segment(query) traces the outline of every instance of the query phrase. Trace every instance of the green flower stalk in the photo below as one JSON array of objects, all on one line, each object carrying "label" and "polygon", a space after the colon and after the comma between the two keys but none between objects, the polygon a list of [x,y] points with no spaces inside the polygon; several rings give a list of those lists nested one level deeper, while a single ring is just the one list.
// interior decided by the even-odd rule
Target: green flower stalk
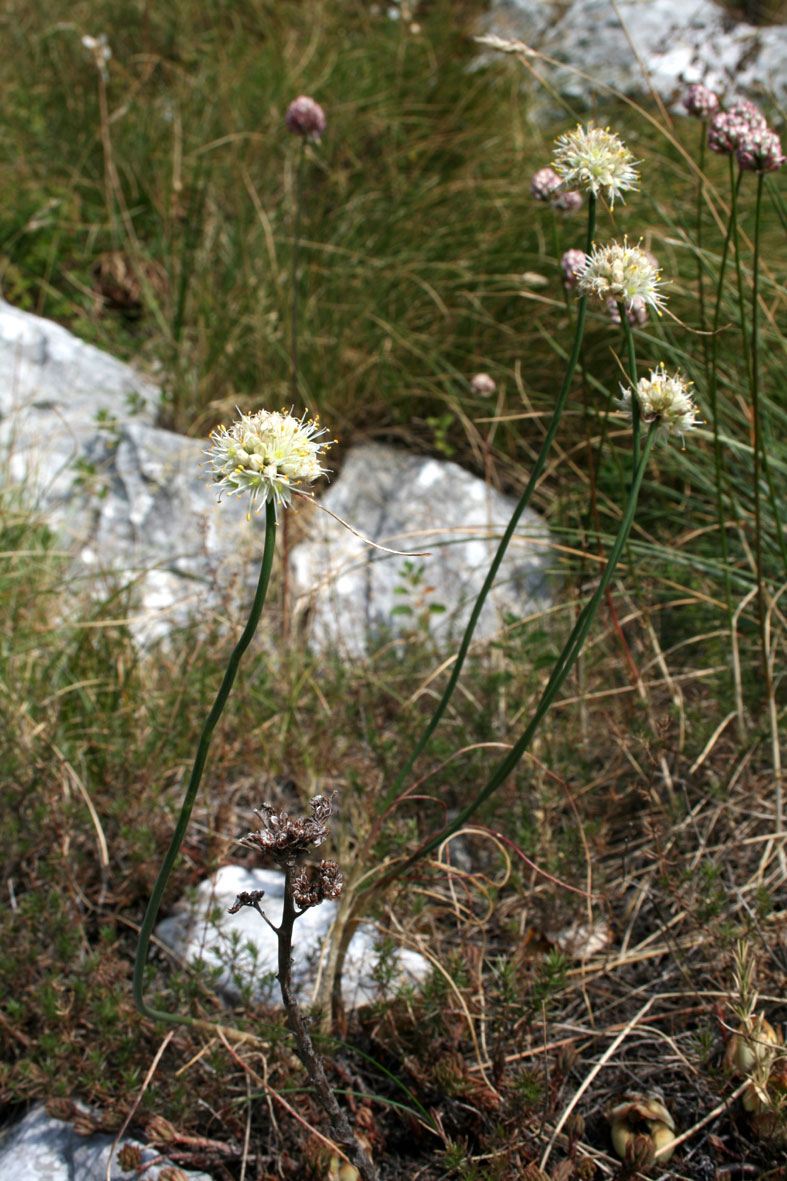
[{"label": "green flower stalk", "polygon": [[133,980],[133,994],[136,1007],[143,1016],[170,1023],[196,1024],[191,1018],[151,1007],[144,999],[144,977],[150,940],[164,893],[187,829],[206,763],[212,735],[225,707],[235,680],[241,659],[255,633],[263,610],[273,562],[278,507],[289,505],[293,494],[322,474],[321,451],[329,444],[315,441],[323,432],[314,420],[298,419],[285,413],[262,411],[249,416],[244,414],[228,429],[220,426],[211,436],[212,445],[206,452],[214,472],[214,486],[222,493],[249,496],[249,511],[259,501],[258,511],[265,504],[266,530],[259,578],[248,621],[231,655],[214,703],[203,726],[188,784],[174,832],[155,884],[140,930]]},{"label": "green flower stalk", "polygon": [[613,577],[633,524],[638,498],[652,447],[659,433],[665,438],[672,433],[682,435],[697,422],[696,411],[685,381],[678,375],[668,376],[661,366],[647,378],[640,379],[635,388],[623,391],[621,403],[624,412],[630,413],[633,400],[638,403],[640,419],[649,425],[621,523],[601,579],[593,595],[581,612],[554,667],[528,726],[476,797],[449,825],[422,845],[414,854],[375,883],[375,889],[381,889],[406,872],[409,867],[426,855],[467,822],[482,804],[501,787],[526,752],[544,717],[558,693],[581,651],[602,599]]}]

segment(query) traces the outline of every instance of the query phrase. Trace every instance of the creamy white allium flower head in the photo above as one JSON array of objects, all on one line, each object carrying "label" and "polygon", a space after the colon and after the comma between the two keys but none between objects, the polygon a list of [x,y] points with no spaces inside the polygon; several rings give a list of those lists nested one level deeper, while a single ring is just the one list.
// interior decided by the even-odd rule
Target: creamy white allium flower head
[{"label": "creamy white allium flower head", "polygon": [[604,304],[610,299],[624,303],[628,310],[638,301],[640,305],[651,305],[659,314],[666,300],[659,290],[660,272],[651,255],[638,247],[630,246],[625,239],[623,244],[615,243],[602,247],[594,247],[577,276],[577,294],[586,295]]},{"label": "creamy white allium flower head", "polygon": [[621,397],[617,402],[620,412],[632,415],[632,400],[636,395],[639,405],[641,421],[648,425],[657,422],[659,432],[666,441],[671,432],[682,436],[698,424],[697,409],[689,391],[690,384],[678,374],[669,375],[662,364],[650,372],[650,376],[639,380],[635,391],[621,387]]},{"label": "creamy white allium flower head", "polygon": [[597,128],[590,123],[586,129],[579,124],[575,130],[561,135],[555,142],[554,170],[560,176],[564,189],[581,188],[590,191],[596,197],[601,193],[613,207],[615,199],[622,198],[623,192],[637,188],[638,174],[634,157],[618,137],[607,129]]},{"label": "creamy white allium flower head", "polygon": [[291,413],[261,410],[253,414],[243,414],[228,428],[219,425],[210,435],[211,447],[205,452],[214,470],[214,485],[219,491],[219,501],[223,493],[249,496],[249,511],[258,502],[257,511],[268,502],[289,507],[294,492],[303,484],[310,484],[326,471],[321,463],[322,453],[330,444],[329,440],[317,441],[325,432],[316,419],[307,419],[305,414],[298,418]]}]

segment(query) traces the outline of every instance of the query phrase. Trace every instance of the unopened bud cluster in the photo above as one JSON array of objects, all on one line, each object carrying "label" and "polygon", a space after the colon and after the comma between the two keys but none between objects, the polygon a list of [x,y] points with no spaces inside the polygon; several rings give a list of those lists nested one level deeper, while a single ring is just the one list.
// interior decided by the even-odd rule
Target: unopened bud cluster
[{"label": "unopened bud cluster", "polygon": [[319,140],[326,128],[326,118],[322,107],[314,100],[308,96],[301,95],[291,102],[287,110],[285,118],[286,125],[290,131],[303,137],[315,141]]},{"label": "unopened bud cluster", "polygon": [[547,202],[557,211],[564,213],[573,212],[581,208],[583,201],[581,193],[575,190],[566,190],[560,177],[551,167],[545,167],[538,170],[531,178],[530,193],[536,200]]},{"label": "unopened bud cluster", "polygon": [[[725,111],[719,110],[713,115],[708,131],[708,146],[717,154],[735,155],[740,169],[761,173],[776,171],[785,163],[779,136],[771,129],[759,108],[752,101],[744,100],[734,104]],[[688,108],[687,99],[683,102]]]}]

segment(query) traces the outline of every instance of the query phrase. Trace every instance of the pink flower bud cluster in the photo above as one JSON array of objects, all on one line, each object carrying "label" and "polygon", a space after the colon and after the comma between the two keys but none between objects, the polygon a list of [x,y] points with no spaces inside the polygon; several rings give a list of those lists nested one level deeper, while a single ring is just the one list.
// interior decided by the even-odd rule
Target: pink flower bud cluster
[{"label": "pink flower bud cluster", "polygon": [[325,131],[326,125],[325,113],[320,105],[310,97],[301,95],[291,102],[287,110],[285,118],[286,125],[290,131],[303,137],[317,141]]},{"label": "pink flower bud cluster", "polygon": [[537,200],[550,203],[555,210],[565,213],[573,212],[581,208],[583,201],[582,196],[577,190],[566,191],[562,189],[561,179],[551,167],[544,167],[536,172],[531,179],[530,194]]},{"label": "pink flower bud cluster", "polygon": [[762,173],[776,171],[785,163],[785,157],[782,151],[780,137],[775,133],[766,127],[753,129],[750,134],[741,140],[736,152],[737,161],[740,169],[754,171]]},{"label": "pink flower bud cluster", "polygon": [[[645,325],[648,319],[647,307],[642,299],[636,297],[626,308],[626,317],[629,324],[633,327],[640,327]],[[615,325],[621,325],[620,311],[618,303],[613,297],[607,301],[606,309],[610,322]]]},{"label": "pink flower bud cluster", "polygon": [[563,254],[560,263],[564,286],[568,291],[576,286],[579,275],[585,265],[587,256],[584,251],[577,249],[570,249]]},{"label": "pink flower bud cluster", "polygon": [[682,100],[684,107],[689,115],[704,120],[708,119],[718,111],[720,103],[717,95],[701,83],[691,84]]},{"label": "pink flower bud cluster", "polygon": [[717,112],[711,121],[708,133],[708,146],[715,152],[722,154],[731,154],[735,152],[742,140],[758,127],[762,129],[766,128],[766,121],[754,104],[748,102],[736,104],[728,110]]},{"label": "pink flower bud cluster", "polygon": [[472,392],[481,396],[488,397],[495,393],[497,388],[494,380],[487,372],[479,372],[473,376],[470,383]]}]

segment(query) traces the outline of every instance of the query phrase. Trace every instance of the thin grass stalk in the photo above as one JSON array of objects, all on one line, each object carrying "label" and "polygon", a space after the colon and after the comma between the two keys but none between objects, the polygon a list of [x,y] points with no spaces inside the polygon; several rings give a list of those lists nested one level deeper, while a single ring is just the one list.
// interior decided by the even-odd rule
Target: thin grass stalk
[{"label": "thin grass stalk", "polygon": [[201,781],[213,732],[223,712],[236,677],[241,658],[248,647],[256,631],[263,609],[271,573],[275,545],[276,515],[274,502],[269,501],[266,506],[266,530],[258,584],[247,623],[231,655],[218,693],[202,729],[188,785],[176,826],[154,887],[140,930],[133,976],[133,990],[134,1002],[141,1015],[152,1019],[172,1023],[193,1024],[190,1018],[164,1011],[148,1005],[144,998],[144,975],[150,940],[164,892],[184,838]]},{"label": "thin grass stalk", "polygon": [[[558,428],[579,358],[587,309],[587,297],[583,296],[579,302],[573,345],[563,382],[555,404],[553,417],[526,486],[501,539],[467,624],[448,683],[440,700],[415,747],[380,806],[380,811],[384,811],[397,796],[403,783],[437,727],[449,703],[458,682],[482,608],[491,589],[513,534],[539,480]],[[588,195],[588,217],[586,253],[590,254],[595,227],[596,199],[592,193]]]},{"label": "thin grass stalk", "polygon": [[414,864],[464,825],[484,802],[500,788],[526,752],[542,720],[558,693],[581,650],[594,619],[600,602],[611,581],[633,524],[638,498],[658,424],[654,421],[649,427],[624,514],[601,580],[591,599],[582,611],[555,665],[528,726],[473,801],[458,814],[451,823],[403,862],[387,873],[373,888],[382,889],[401,876]]}]

